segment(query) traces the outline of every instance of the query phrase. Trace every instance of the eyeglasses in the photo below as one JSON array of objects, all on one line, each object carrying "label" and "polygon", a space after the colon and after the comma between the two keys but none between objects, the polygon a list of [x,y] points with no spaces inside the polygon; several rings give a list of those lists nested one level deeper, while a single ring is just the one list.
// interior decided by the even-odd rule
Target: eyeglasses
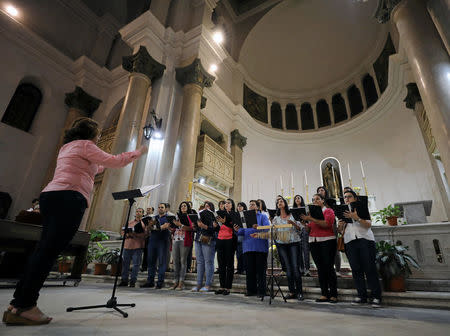
[{"label": "eyeglasses", "polygon": [[342,197],[345,199],[353,198],[355,196],[351,195],[352,196],[347,195],[347,196]]}]

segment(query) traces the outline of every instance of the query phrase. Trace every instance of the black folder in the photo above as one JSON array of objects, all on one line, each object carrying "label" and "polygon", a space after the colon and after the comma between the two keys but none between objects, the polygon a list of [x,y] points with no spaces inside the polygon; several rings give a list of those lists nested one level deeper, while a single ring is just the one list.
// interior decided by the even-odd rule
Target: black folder
[{"label": "black folder", "polygon": [[194,213],[196,214],[190,214],[188,215],[191,221],[194,225],[197,225],[198,219],[199,219],[198,214]]},{"label": "black folder", "polygon": [[202,210],[199,215],[200,219],[205,225],[212,226],[212,224],[215,220],[215,216],[213,212],[209,210]]},{"label": "black folder", "polygon": [[277,210],[275,209],[267,209],[269,213],[270,218],[274,218],[276,215]]},{"label": "black folder", "polygon": [[297,208],[291,208],[290,210],[292,215],[296,221],[301,221],[301,215],[306,215],[306,208],[304,207],[301,207]]},{"label": "black folder", "polygon": [[190,226],[190,224],[188,218],[188,214],[184,213],[179,213],[178,216],[181,224],[185,226]]},{"label": "black folder", "polygon": [[247,228],[251,228],[254,224],[258,224],[257,221],[256,211],[254,210],[247,210],[243,212]]},{"label": "black folder", "polygon": [[316,205],[308,205],[308,211],[311,217],[312,217],[319,220],[324,220],[324,216],[321,207]]},{"label": "black folder", "polygon": [[170,227],[172,228],[176,228],[175,229],[179,227],[176,224],[175,226],[174,220],[177,218],[174,216],[166,216],[167,222],[170,223]]},{"label": "black folder", "polygon": [[340,220],[342,220],[346,222],[347,223],[351,223],[353,222],[351,218],[347,218],[344,216],[344,212],[347,211],[351,211],[351,209],[349,205],[345,204],[341,205],[336,205],[335,209],[334,209],[336,217]]},{"label": "black folder", "polygon": [[351,205],[352,210],[355,209],[357,213],[360,218],[365,220],[369,220],[371,219],[367,201],[368,201],[367,196],[364,196],[367,198],[354,202],[352,202]]}]

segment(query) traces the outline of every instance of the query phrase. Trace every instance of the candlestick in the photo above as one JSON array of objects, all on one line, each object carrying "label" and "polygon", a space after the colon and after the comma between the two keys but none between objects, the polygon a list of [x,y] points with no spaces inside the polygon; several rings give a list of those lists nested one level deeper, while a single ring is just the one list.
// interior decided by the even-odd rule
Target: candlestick
[{"label": "candlestick", "polygon": [[295,197],[295,188],[292,186],[291,190],[292,188],[292,206],[294,206],[295,202],[294,195]]},{"label": "candlestick", "polygon": [[283,190],[283,184],[282,177],[280,174],[280,189]]},{"label": "candlestick", "polygon": [[188,190],[187,201],[192,201],[192,189],[193,183],[192,181],[188,183]]},{"label": "candlestick", "polygon": [[281,195],[284,199],[284,191],[285,190],[281,189]]},{"label": "candlestick", "polygon": [[352,182],[351,178],[350,180],[349,178],[349,185],[351,189],[353,189]]},{"label": "candlestick", "polygon": [[350,181],[351,179],[351,177],[350,166],[348,162],[348,177]]},{"label": "candlestick", "polygon": [[363,176],[363,182],[365,190],[366,196],[368,196],[368,191],[367,187],[366,178],[367,177]]},{"label": "candlestick", "polygon": [[291,188],[295,187],[294,186],[294,179],[293,172],[291,172]]},{"label": "candlestick", "polygon": [[335,192],[335,198],[338,199],[338,193],[336,180],[335,175],[334,167],[332,165],[332,170],[333,180]]},{"label": "candlestick", "polygon": [[308,185],[306,183],[305,187],[306,201],[307,199],[306,204],[310,204],[309,195],[308,189]]},{"label": "candlestick", "polygon": [[306,170],[304,171],[305,179],[305,185],[308,185],[307,177]]},{"label": "candlestick", "polygon": [[362,177],[365,178],[365,174],[362,161],[360,161],[361,170],[362,174]]}]

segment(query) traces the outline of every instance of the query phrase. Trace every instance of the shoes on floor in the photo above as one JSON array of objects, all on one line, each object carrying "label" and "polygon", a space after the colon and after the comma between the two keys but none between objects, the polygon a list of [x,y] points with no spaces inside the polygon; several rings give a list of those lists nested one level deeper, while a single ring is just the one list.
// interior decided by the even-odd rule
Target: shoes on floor
[{"label": "shoes on floor", "polygon": [[128,281],[124,281],[122,280],[118,285],[118,287],[124,287],[128,286]]},{"label": "shoes on floor", "polygon": [[350,303],[353,305],[358,305],[367,304],[367,300],[365,299],[359,298],[361,297],[357,297]]},{"label": "shoes on floor", "polygon": [[200,291],[201,292],[210,292],[211,290],[211,288],[209,287],[205,287],[207,286],[200,288],[199,292]]},{"label": "shoes on floor", "polygon": [[331,297],[329,300],[330,303],[334,304],[338,303],[338,299],[335,297]]},{"label": "shoes on floor", "polygon": [[172,290],[178,289],[177,288],[179,284],[177,283],[179,282],[176,282],[169,288]]},{"label": "shoes on floor", "polygon": [[376,298],[372,300],[372,305],[371,303],[372,308],[379,308],[383,307],[381,305],[381,301],[380,299],[376,299]]},{"label": "shoes on floor", "polygon": [[151,288],[155,287],[155,284],[152,282],[146,282],[146,283],[140,286],[140,288]]},{"label": "shoes on floor", "polygon": [[199,292],[199,286],[196,286],[192,288],[191,291],[194,292]]},{"label": "shoes on floor", "polygon": [[135,282],[130,282],[129,286],[130,288],[134,288],[135,286]]},{"label": "shoes on floor", "polygon": [[324,303],[329,302],[329,299],[327,298],[322,297],[317,299],[314,301],[317,303]]},{"label": "shoes on floor", "polygon": [[221,289],[219,289],[215,291],[215,294],[218,295],[223,294],[225,290]]},{"label": "shoes on floor", "polygon": [[185,289],[184,283],[182,282],[180,282],[176,288],[175,289],[175,290],[180,291]]},{"label": "shoes on floor", "polygon": [[247,297],[253,296],[256,296],[256,293],[247,292],[243,295]]},{"label": "shoes on floor", "polygon": [[286,295],[285,298],[287,300],[291,299],[295,299],[296,297],[296,295],[292,293],[290,293]]},{"label": "shoes on floor", "polygon": [[156,289],[162,289],[164,285],[163,283],[158,283],[155,288]]},{"label": "shoes on floor", "polygon": [[300,294],[297,294],[297,300],[300,301],[304,301],[304,297],[302,293],[298,293]]},{"label": "shoes on floor", "polygon": [[230,291],[228,290],[224,290],[222,294],[225,295],[229,295],[230,293]]}]

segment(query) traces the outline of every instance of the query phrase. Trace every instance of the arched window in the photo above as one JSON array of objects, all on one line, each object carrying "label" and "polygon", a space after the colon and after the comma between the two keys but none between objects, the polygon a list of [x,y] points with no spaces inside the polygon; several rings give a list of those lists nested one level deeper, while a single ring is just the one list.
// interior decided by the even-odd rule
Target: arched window
[{"label": "arched window", "polygon": [[377,100],[378,96],[373,78],[368,74],[367,74],[363,77],[362,84],[364,89],[367,106],[368,107],[372,106]]},{"label": "arched window", "polygon": [[352,117],[362,112],[363,111],[363,107],[361,95],[359,89],[354,85],[350,86],[347,91],[347,96],[348,96],[351,114]]},{"label": "arched window", "polygon": [[18,129],[28,132],[31,127],[34,118],[42,100],[42,93],[37,87],[29,83],[22,83],[17,87],[15,92],[6,109],[1,121],[2,122]]},{"label": "arched window", "polygon": [[308,103],[303,103],[300,110],[301,114],[302,128],[304,130],[314,129],[314,121],[313,112],[310,104]]},{"label": "arched window", "polygon": [[279,103],[275,102],[273,102],[271,106],[271,124],[273,128],[283,129],[282,128],[282,113],[281,106]]},{"label": "arched window", "polygon": [[298,125],[297,112],[294,104],[287,104],[285,112],[286,122],[286,129],[291,130],[298,130]]},{"label": "arched window", "polygon": [[338,93],[332,96],[332,106],[334,114],[335,119],[335,123],[338,123],[343,121],[347,119],[347,114],[346,107],[344,99],[340,93]]},{"label": "arched window", "polygon": [[316,107],[317,114],[318,120],[318,128],[323,127],[331,125],[330,113],[328,103],[323,99],[322,99],[317,102]]}]

